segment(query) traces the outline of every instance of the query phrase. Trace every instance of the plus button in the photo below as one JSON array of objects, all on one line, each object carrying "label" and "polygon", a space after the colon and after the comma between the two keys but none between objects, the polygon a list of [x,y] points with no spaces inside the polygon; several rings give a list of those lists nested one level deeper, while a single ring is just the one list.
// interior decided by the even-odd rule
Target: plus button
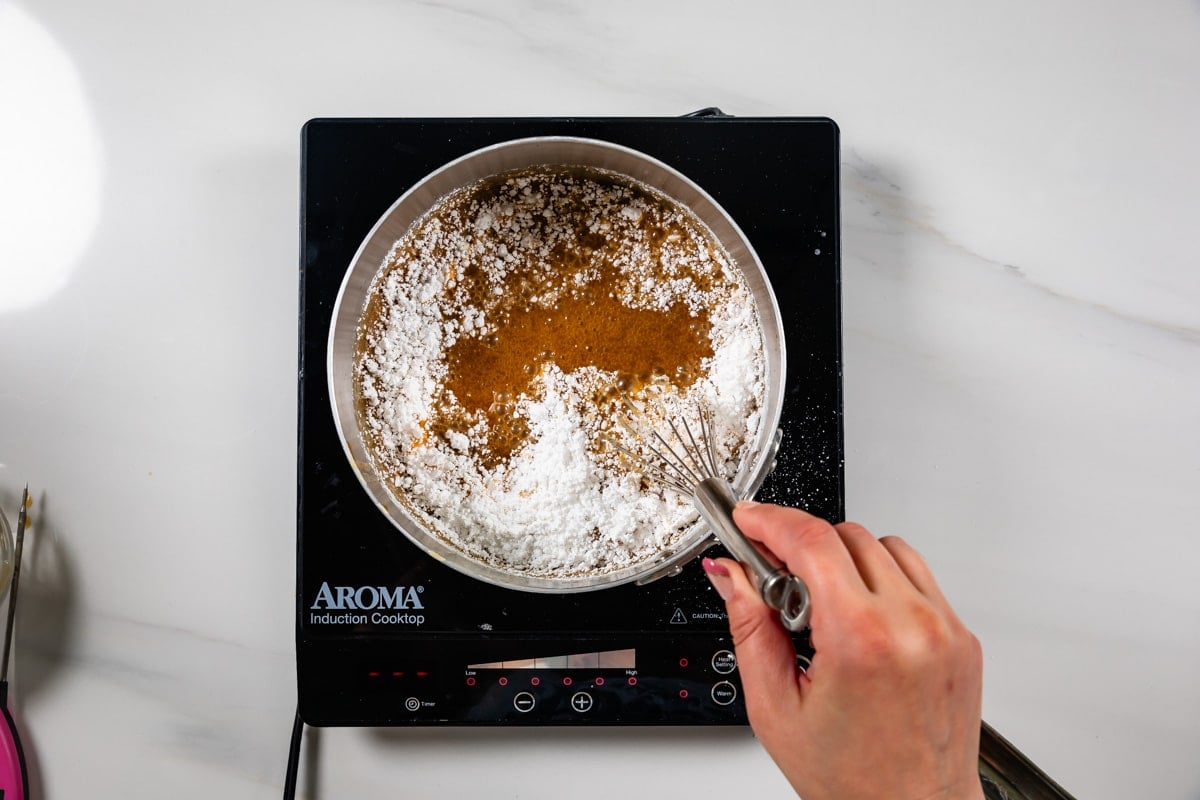
[{"label": "plus button", "polygon": [[593,705],[593,698],[589,693],[581,691],[574,694],[571,699],[571,706],[577,712],[584,713],[590,710]]}]

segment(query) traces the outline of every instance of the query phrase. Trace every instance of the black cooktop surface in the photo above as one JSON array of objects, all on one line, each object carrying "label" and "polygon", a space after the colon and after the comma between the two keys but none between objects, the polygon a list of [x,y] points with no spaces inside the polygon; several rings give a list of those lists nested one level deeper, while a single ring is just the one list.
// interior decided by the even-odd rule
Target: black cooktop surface
[{"label": "black cooktop surface", "polygon": [[427,556],[390,523],[361,487],[343,452],[330,407],[325,363],[330,320],[339,287],[356,251],[376,221],[412,185],[443,164],[485,145],[528,136],[565,135],[601,139],[639,150],[672,166],[704,188],[740,226],[764,264],[781,308],[787,349],[786,393],[780,425],[783,437],[776,470],[766,479],[757,499],[798,506],[834,521],[843,519],[838,193],[838,134],[832,120],[811,118],[313,119],[303,131],[298,475],[297,654],[301,714],[309,724],[408,724],[735,723],[744,721],[735,667],[727,671],[728,634],[723,607],[695,560],[676,575],[653,582],[573,594],[534,594],[495,587],[456,572]]}]

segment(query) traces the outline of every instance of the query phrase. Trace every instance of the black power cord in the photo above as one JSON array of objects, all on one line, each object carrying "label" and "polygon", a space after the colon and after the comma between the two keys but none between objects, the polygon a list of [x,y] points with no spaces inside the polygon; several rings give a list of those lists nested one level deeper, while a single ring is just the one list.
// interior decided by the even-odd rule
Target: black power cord
[{"label": "black power cord", "polygon": [[303,735],[304,724],[297,709],[292,730],[287,767],[285,778],[283,794],[283,800],[294,800],[296,793],[296,786],[301,744]]}]

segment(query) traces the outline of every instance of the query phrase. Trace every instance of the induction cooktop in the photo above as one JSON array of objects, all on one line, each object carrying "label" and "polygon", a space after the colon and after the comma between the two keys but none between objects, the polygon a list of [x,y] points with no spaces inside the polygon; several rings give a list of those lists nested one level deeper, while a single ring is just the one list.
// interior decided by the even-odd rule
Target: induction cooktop
[{"label": "induction cooktop", "polygon": [[[836,522],[844,518],[837,126],[828,118],[733,118],[712,110],[684,118],[316,119],[302,133],[296,633],[300,717],[311,725],[697,725],[746,723],[737,666],[722,604],[696,560],[651,582],[570,594],[536,594],[497,587],[456,572],[419,549],[373,504],[348,462],[336,429],[327,387],[326,358],[331,317],[340,284],[361,242],[384,212],[412,185],[447,162],[481,147],[512,139],[546,135],[594,138],[630,147],[667,163],[704,188],[741,227],[765,266],[782,314],[787,354],[781,449],[757,499],[797,506]],[[804,633],[795,637],[801,667],[811,653]]]}]

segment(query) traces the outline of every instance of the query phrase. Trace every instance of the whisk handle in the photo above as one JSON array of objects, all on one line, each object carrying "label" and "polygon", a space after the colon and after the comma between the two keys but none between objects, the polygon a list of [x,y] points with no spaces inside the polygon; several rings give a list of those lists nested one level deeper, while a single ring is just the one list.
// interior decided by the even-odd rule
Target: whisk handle
[{"label": "whisk handle", "polygon": [[727,482],[717,478],[707,478],[695,487],[693,502],[718,539],[734,558],[748,567],[765,603],[780,612],[781,621],[790,631],[800,631],[808,625],[811,608],[810,596],[807,587],[801,579],[773,565],[741,531],[733,520],[732,512],[737,500]]}]

